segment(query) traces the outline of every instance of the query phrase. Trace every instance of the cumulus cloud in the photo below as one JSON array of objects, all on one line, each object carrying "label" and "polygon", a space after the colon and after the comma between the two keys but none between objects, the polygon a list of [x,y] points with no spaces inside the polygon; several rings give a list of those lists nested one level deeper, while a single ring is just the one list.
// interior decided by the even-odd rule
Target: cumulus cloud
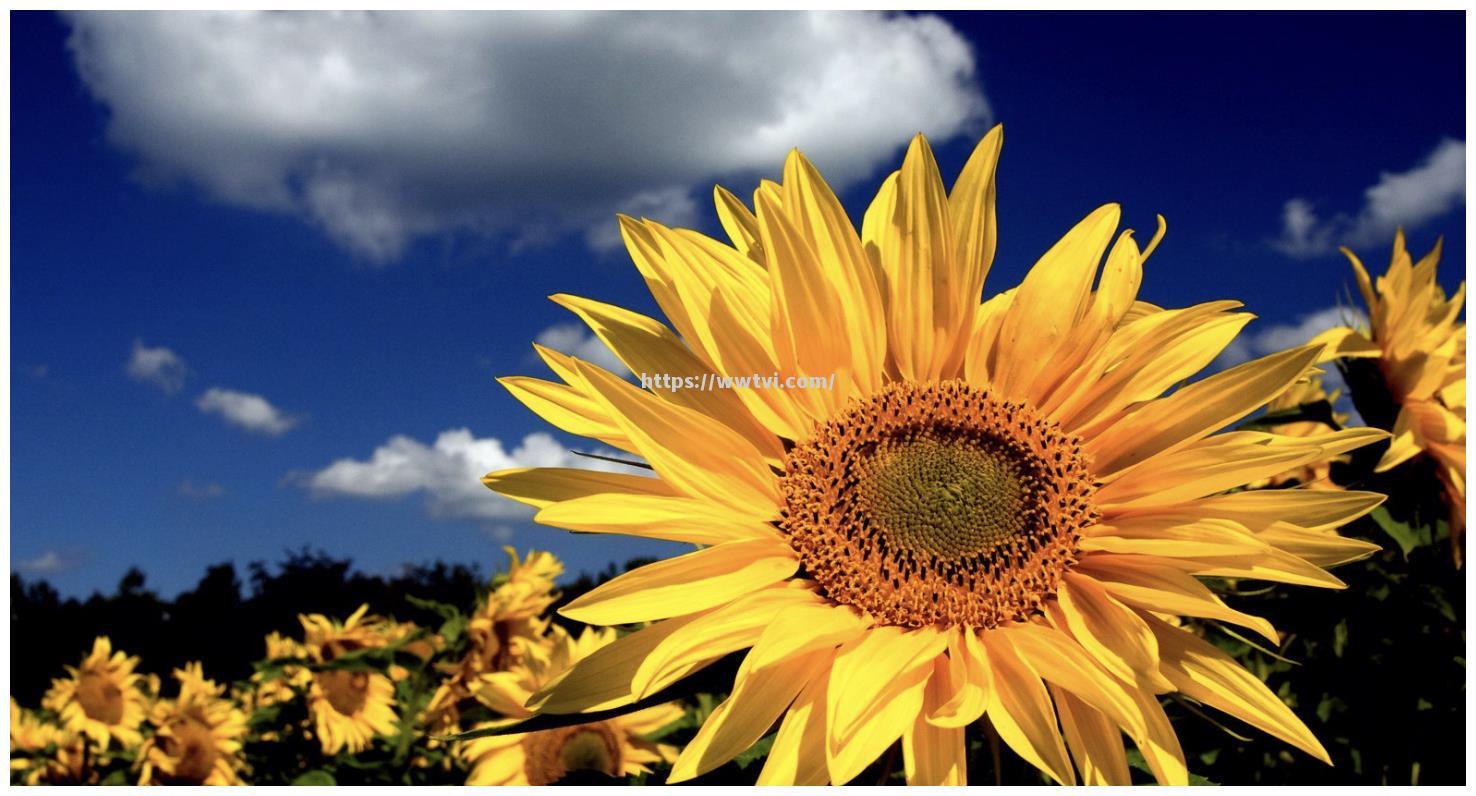
[{"label": "cumulus cloud", "polygon": [[1368,324],[1366,316],[1361,310],[1344,306],[1333,306],[1302,315],[1294,323],[1274,325],[1240,335],[1223,351],[1217,361],[1221,367],[1229,367],[1262,356],[1305,344],[1320,333],[1337,326],[1356,326]]},{"label": "cumulus cloud", "polygon": [[152,348],[145,345],[142,340],[134,339],[131,355],[126,365],[126,373],[135,380],[152,384],[169,394],[177,393],[183,386],[188,371],[181,357],[169,348],[162,346]]},{"label": "cumulus cloud", "polygon": [[540,332],[535,339],[541,345],[597,365],[621,376],[628,375],[630,371],[601,340],[580,323],[568,323],[549,327]]},{"label": "cumulus cloud", "polygon": [[73,569],[81,563],[83,557],[75,552],[61,552],[54,549],[48,549],[41,555],[31,559],[18,560],[14,564],[14,569],[18,572],[26,574],[39,575],[55,574]]},{"label": "cumulus cloud", "polygon": [[391,498],[424,492],[429,513],[437,519],[470,519],[491,521],[532,516],[531,508],[494,494],[479,482],[490,471],[515,467],[576,466],[587,469],[612,469],[616,466],[573,454],[550,435],[542,432],[529,434],[511,451],[499,438],[477,438],[468,428],[445,430],[429,445],[404,435],[394,436],[375,450],[366,460],[343,458],[318,471],[294,476],[316,497]]},{"label": "cumulus cloud", "polygon": [[620,209],[688,221],[715,179],[774,172],[787,149],[799,145],[840,186],[869,175],[918,130],[940,139],[981,128],[989,113],[967,40],[938,16],[876,13],[368,13],[72,13],[69,47],[86,87],[109,111],[108,138],[137,157],[141,178],[198,186],[218,202],[303,217],[370,262],[392,262],[418,237],[458,231],[525,242],[580,230],[596,248],[618,244],[612,213]]},{"label": "cumulus cloud", "polygon": [[274,436],[281,435],[295,426],[298,420],[285,414],[262,396],[216,387],[212,387],[200,396],[195,405],[204,413],[219,415],[229,423],[251,432]]},{"label": "cumulus cloud", "polygon": [[1301,258],[1319,256],[1335,250],[1337,246],[1363,247],[1388,244],[1398,227],[1413,228],[1447,213],[1465,201],[1465,146],[1463,141],[1447,139],[1440,142],[1419,166],[1401,173],[1383,173],[1377,183],[1365,190],[1363,208],[1355,214],[1340,214],[1324,219],[1319,216],[1313,203],[1306,198],[1293,198],[1283,206],[1283,233],[1272,245],[1287,255]]}]

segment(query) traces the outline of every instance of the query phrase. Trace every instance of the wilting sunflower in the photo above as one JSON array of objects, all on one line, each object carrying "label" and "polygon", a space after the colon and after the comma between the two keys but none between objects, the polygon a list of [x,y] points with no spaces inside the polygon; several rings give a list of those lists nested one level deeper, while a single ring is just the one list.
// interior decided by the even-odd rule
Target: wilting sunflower
[{"label": "wilting sunflower", "polygon": [[780,183],[764,182],[755,194],[756,213],[719,188],[717,210],[734,246],[651,221],[620,219],[628,250],[676,333],[653,319],[596,301],[559,295],[635,374],[835,377],[833,390],[772,389],[645,391],[590,363],[539,348],[563,383],[507,378],[511,392],[553,424],[634,454],[650,464],[656,478],[559,468],[507,470],[486,476],[490,488],[539,508],[537,522],[580,531],[621,533],[694,543],[703,549],[627,572],[572,602],[562,614],[592,624],[656,623],[595,652],[533,698],[541,712],[571,713],[628,706],[727,654],[749,647],[728,699],[715,709],[673,767],[672,780],[685,780],[724,763],[779,725],[760,782],[846,783],[900,738],[909,783],[965,782],[965,727],[985,715],[1010,748],[1060,782],[1104,782],[1129,781],[1120,729],[1134,741],[1160,782],[1186,782],[1184,755],[1155,695],[1175,690],[1241,719],[1326,761],[1326,752],[1301,721],[1264,685],[1208,642],[1159,618],[1168,614],[1241,625],[1277,642],[1270,623],[1227,606],[1194,576],[1253,578],[1332,588],[1344,585],[1322,567],[1362,557],[1376,547],[1323,532],[1373,509],[1382,495],[1291,490],[1224,493],[1228,490],[1383,437],[1362,428],[1297,439],[1245,430],[1217,434],[1307,375],[1321,349],[1312,345],[1254,360],[1163,394],[1213,361],[1249,318],[1228,300],[1168,311],[1136,301],[1145,256],[1128,231],[1116,236],[1119,208],[1097,208],[1045,254],[1019,285],[978,303],[995,247],[994,172],[1002,135],[997,127],[980,143],[949,194],[920,135],[865,214],[860,236],[810,162],[792,152]]},{"label": "wilting sunflower", "polygon": [[[1326,412],[1325,418],[1313,416],[1268,426],[1266,430],[1272,433],[1296,437],[1310,437],[1319,436],[1342,427],[1348,420],[1348,414],[1332,411],[1331,407],[1339,398],[1341,391],[1336,389],[1330,394],[1326,392],[1320,376],[1311,376],[1294,384],[1267,404],[1267,413],[1294,412],[1301,408],[1304,412]],[[1311,489],[1329,490],[1342,488],[1330,478],[1333,463],[1347,460],[1348,456],[1336,456],[1328,460],[1310,462],[1277,474],[1251,485],[1258,488],[1299,484]]]},{"label": "wilting sunflower", "polygon": [[1375,359],[1390,401],[1359,405],[1369,422],[1391,429],[1394,437],[1375,469],[1385,472],[1422,453],[1433,459],[1446,495],[1452,539],[1459,560],[1465,523],[1465,491],[1466,393],[1465,370],[1466,325],[1459,319],[1464,306],[1465,282],[1448,299],[1435,277],[1441,249],[1439,241],[1419,262],[1412,261],[1402,230],[1396,234],[1390,267],[1375,283],[1353,251],[1342,249],[1350,260],[1368,312],[1368,328],[1338,327],[1322,334],[1314,342],[1327,344],[1325,358]]},{"label": "wilting sunflower", "polygon": [[76,732],[51,724],[34,712],[21,708],[12,696],[10,703],[10,734],[11,752],[10,769],[13,776],[26,785],[51,784],[89,784],[93,777],[88,762],[85,737]]},{"label": "wilting sunflower", "polygon": [[66,666],[67,678],[55,679],[43,700],[43,707],[58,714],[63,727],[83,735],[105,750],[115,738],[124,749],[135,747],[143,740],[138,728],[146,716],[150,699],[145,678],[134,671],[139,662],[138,658],[113,651],[110,639],[104,636],[95,638],[93,650],[77,667]]},{"label": "wilting sunflower", "polygon": [[[647,772],[649,764],[674,761],[677,751],[671,746],[650,742],[643,737],[679,720],[684,710],[670,702],[594,723],[526,733],[484,737],[465,742],[459,751],[471,767],[467,785],[543,785],[555,783],[570,772],[580,770],[596,771],[611,776],[626,776]],[[579,661],[612,643],[617,636],[613,629],[588,628],[577,638],[555,625],[550,633],[548,655],[522,661],[508,670],[484,675],[477,684],[476,699],[511,719],[525,719],[534,712],[524,707],[530,696]]]},{"label": "wilting sunflower", "polygon": [[[356,754],[368,747],[374,737],[393,734],[396,724],[394,685],[385,674],[360,668],[330,668],[313,672],[308,689],[309,708],[324,755],[334,755],[343,750]],[[299,616],[304,631],[304,643],[309,659],[320,665],[332,663],[350,653],[383,646],[387,643],[373,621],[365,622],[368,605],[364,604],[343,623],[319,614]]]},{"label": "wilting sunflower", "polygon": [[154,734],[141,747],[138,759],[139,785],[229,785],[242,784],[239,773],[245,764],[239,756],[247,729],[246,715],[225,696],[225,686],[204,678],[201,664],[195,662],[173,672],[179,684],[179,692],[175,700],[158,700],[151,713],[150,721],[155,728]]},{"label": "wilting sunflower", "polygon": [[544,639],[549,623],[544,614],[558,596],[554,588],[555,581],[563,572],[563,565],[551,552],[531,551],[521,561],[513,547],[504,549],[511,561],[504,579],[494,587],[469,621],[466,631],[467,649],[460,661],[444,666],[445,678],[434,693],[427,709],[427,722],[442,732],[452,732],[459,722],[459,704],[471,697],[474,684],[484,674],[506,670],[532,656],[544,655],[546,646]]}]

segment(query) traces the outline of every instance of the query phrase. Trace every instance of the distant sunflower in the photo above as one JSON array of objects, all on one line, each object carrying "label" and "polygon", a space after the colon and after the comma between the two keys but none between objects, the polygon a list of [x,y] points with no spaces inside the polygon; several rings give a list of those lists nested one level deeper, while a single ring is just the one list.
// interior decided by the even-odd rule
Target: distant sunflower
[{"label": "distant sunflower", "polygon": [[[546,785],[556,783],[570,772],[580,770],[596,771],[615,778],[647,772],[649,764],[673,762],[677,753],[673,747],[644,740],[646,736],[681,718],[683,710],[675,704],[664,704],[599,722],[527,733],[484,737],[464,742],[460,753],[471,767],[467,785]],[[523,719],[534,713],[523,706],[530,696],[575,663],[616,640],[615,630],[587,628],[577,639],[559,627],[553,627],[548,657],[516,663],[510,670],[484,675],[478,684],[477,698],[492,709],[512,719]]]},{"label": "distant sunflower", "polygon": [[88,784],[92,779],[86,747],[86,738],[78,733],[50,723],[34,712],[21,708],[12,696],[10,703],[10,736],[11,750],[10,771],[25,785],[52,784]]},{"label": "distant sunflower", "polygon": [[443,666],[445,677],[430,700],[427,712],[429,723],[448,732],[459,724],[459,704],[471,697],[473,685],[484,674],[505,670],[534,656],[542,655],[546,645],[543,639],[549,624],[545,614],[558,595],[554,588],[555,581],[563,572],[563,564],[551,552],[531,551],[521,561],[513,547],[505,548],[510,560],[508,571],[470,618],[466,631],[466,651],[460,661]]},{"label": "distant sunflower", "polygon": [[[252,711],[292,700],[298,691],[305,689],[311,684],[312,672],[301,665],[285,664],[277,671],[253,673],[251,677],[252,686],[247,692],[247,696],[242,702]],[[305,646],[295,640],[273,631],[265,637],[266,661],[276,661],[292,659],[306,660],[309,654]]]},{"label": "distant sunflower", "polygon": [[134,671],[139,662],[138,658],[113,651],[110,639],[104,636],[95,639],[92,651],[77,667],[66,667],[68,678],[53,679],[52,686],[42,701],[43,707],[56,713],[64,727],[87,737],[101,748],[107,748],[114,738],[125,750],[136,746],[143,740],[139,728],[147,713],[150,696],[146,691],[146,679]]},{"label": "distant sunflower", "polygon": [[1362,297],[1368,309],[1368,329],[1337,327],[1313,340],[1327,345],[1324,358],[1375,359],[1391,403],[1388,413],[1372,403],[1364,414],[1367,420],[1392,430],[1393,440],[1375,468],[1385,472],[1422,453],[1434,460],[1447,500],[1452,540],[1459,560],[1465,524],[1466,361],[1466,326],[1460,319],[1464,304],[1465,282],[1448,298],[1435,277],[1442,246],[1439,242],[1416,263],[1407,250],[1402,230],[1395,237],[1390,267],[1375,283],[1357,256],[1345,247],[1342,251],[1351,261]]},{"label": "distant sunflower", "polygon": [[[1333,588],[1344,585],[1322,567],[1365,556],[1376,547],[1323,532],[1373,509],[1382,495],[1284,490],[1223,494],[1227,490],[1385,437],[1357,428],[1303,439],[1243,430],[1217,434],[1306,376],[1321,350],[1310,345],[1255,360],[1167,392],[1213,361],[1249,319],[1228,300],[1168,311],[1135,300],[1146,255],[1119,226],[1118,206],[1099,207],[1049,250],[1017,286],[978,303],[995,248],[994,172],[1002,135],[997,127],[980,144],[948,194],[926,141],[918,135],[865,214],[860,236],[814,167],[795,151],[785,163],[782,183],[764,182],[755,193],[756,212],[718,188],[718,215],[734,246],[651,221],[620,218],[627,249],[676,333],[654,319],[592,300],[557,294],[554,300],[579,314],[632,372],[680,377],[777,375],[781,382],[728,390],[643,390],[592,364],[538,346],[539,353],[564,383],[512,377],[502,383],[548,422],[644,458],[657,477],[562,468],[517,469],[488,474],[488,487],[538,508],[537,522],[579,531],[621,533],[703,545],[701,550],[626,572],[563,608],[569,618],[601,625],[656,622],[595,652],[533,698],[541,712],[572,713],[627,706],[733,651],[750,648],[731,690],[674,764],[672,781],[689,779],[729,761],[778,724],[761,783],[847,783],[899,738],[909,783],[965,782],[965,727],[985,715],[1007,745],[1058,781],[1097,782],[1128,783],[1124,731],[1162,783],[1186,783],[1184,755],[1155,695],[1177,690],[1327,760],[1323,746],[1274,694],[1212,645],[1160,619],[1173,614],[1243,625],[1277,642],[1269,622],[1231,609],[1194,576],[1254,578]],[[833,376],[835,389],[785,389],[785,378]]]},{"label": "distant sunflower", "polygon": [[[1275,434],[1304,438],[1320,436],[1341,428],[1348,420],[1348,414],[1333,412],[1330,408],[1339,398],[1341,391],[1335,390],[1330,394],[1326,392],[1320,376],[1311,376],[1294,384],[1267,404],[1267,414],[1296,410],[1300,407],[1328,406],[1326,419],[1303,419],[1268,426],[1266,430]],[[1296,484],[1304,485],[1307,489],[1328,490],[1342,489],[1331,478],[1332,463],[1348,460],[1347,455],[1339,455],[1323,461],[1313,461],[1288,470],[1251,485],[1255,487],[1279,487]]]},{"label": "distant sunflower", "polygon": [[[332,668],[313,672],[308,691],[308,705],[324,755],[334,755],[344,750],[354,754],[366,749],[375,737],[393,734],[396,726],[394,684],[384,673],[358,668]],[[305,633],[304,644],[310,659],[318,664],[332,663],[348,653],[384,646],[385,640],[372,623],[366,625],[363,621],[368,609],[367,603],[341,623],[319,614],[299,616]]]},{"label": "distant sunflower", "polygon": [[247,730],[247,718],[240,709],[224,696],[226,687],[204,677],[201,665],[197,661],[173,673],[180,685],[176,699],[158,701],[151,712],[150,721],[155,728],[154,734],[141,747],[138,758],[139,785],[242,785],[239,773],[245,764],[239,757]]}]

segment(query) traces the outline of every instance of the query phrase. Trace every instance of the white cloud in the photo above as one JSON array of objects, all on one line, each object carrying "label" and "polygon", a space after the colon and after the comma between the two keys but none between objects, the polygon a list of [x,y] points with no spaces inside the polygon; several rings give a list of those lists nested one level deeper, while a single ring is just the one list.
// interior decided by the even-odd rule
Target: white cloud
[{"label": "white cloud", "polygon": [[426,493],[428,512],[438,519],[502,520],[532,516],[531,508],[496,495],[479,482],[487,472],[516,467],[577,466],[586,469],[614,469],[618,466],[576,455],[545,432],[528,434],[518,446],[509,450],[499,438],[476,438],[468,428],[443,431],[430,446],[405,435],[396,435],[377,448],[367,460],[341,459],[319,471],[295,477],[317,497],[392,498],[419,492]]},{"label": "white cloud", "polygon": [[27,574],[40,575],[54,574],[75,568],[81,561],[81,556],[75,553],[63,553],[53,549],[48,549],[41,555],[35,558],[22,560],[15,562],[14,569],[19,572]]},{"label": "white cloud", "polygon": [[126,371],[129,376],[138,381],[151,383],[170,395],[177,392],[183,387],[187,373],[187,369],[182,358],[169,348],[161,346],[152,348],[145,346],[142,340],[136,339],[133,343],[131,356],[126,365]]},{"label": "white cloud", "polygon": [[185,480],[178,485],[177,492],[180,496],[194,500],[204,501],[224,496],[227,491],[220,484],[213,482],[198,483],[190,480]]},{"label": "white cloud", "polygon": [[1333,306],[1302,315],[1295,323],[1274,325],[1239,335],[1222,353],[1216,361],[1222,367],[1228,367],[1262,356],[1305,344],[1319,334],[1333,327],[1367,325],[1366,315],[1360,310],[1344,306]]},{"label": "white cloud", "polygon": [[876,13],[72,13],[70,48],[88,90],[109,109],[108,138],[139,158],[140,177],[195,185],[226,204],[301,216],[373,263],[394,260],[417,237],[457,230],[531,242],[579,229],[596,248],[615,245],[613,211],[657,212],[686,221],[717,179],[775,172],[789,147],[800,146],[840,186],[870,175],[919,129],[938,139],[979,130],[989,113],[967,41],[938,16]]},{"label": "white cloud", "polygon": [[624,376],[630,374],[629,370],[601,340],[579,323],[569,323],[548,327],[537,335],[536,342],[544,346],[602,367],[618,375]]},{"label": "white cloud", "polygon": [[199,397],[196,404],[202,412],[218,414],[228,422],[248,431],[274,436],[284,433],[295,426],[298,420],[285,414],[261,396],[217,387],[212,387]]},{"label": "white cloud", "polygon": [[1338,246],[1362,247],[1388,244],[1398,227],[1415,228],[1450,211],[1465,201],[1465,143],[1446,138],[1438,144],[1419,166],[1402,173],[1383,173],[1378,182],[1364,191],[1364,205],[1356,215],[1340,214],[1325,220],[1317,215],[1313,203],[1304,198],[1293,198],[1284,205],[1282,235],[1271,245],[1292,257],[1313,257],[1331,252]]}]

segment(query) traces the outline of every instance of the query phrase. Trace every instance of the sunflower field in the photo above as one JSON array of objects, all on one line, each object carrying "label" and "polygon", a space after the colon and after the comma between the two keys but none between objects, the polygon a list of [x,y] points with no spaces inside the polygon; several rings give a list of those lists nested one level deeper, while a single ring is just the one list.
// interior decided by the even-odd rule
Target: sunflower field
[{"label": "sunflower field", "polygon": [[[813,165],[796,150],[748,202],[719,187],[714,204],[729,241],[622,216],[624,244],[666,321],[586,298],[556,294],[632,372],[682,378],[774,373],[778,386],[649,391],[584,359],[536,346],[557,380],[512,376],[501,383],[549,424],[602,446],[588,468],[518,468],[486,474],[488,489],[534,508],[537,523],[580,533],[611,533],[689,543],[692,552],[561,585],[565,567],[548,551],[509,552],[507,568],[469,593],[394,594],[406,617],[370,601],[339,614],[308,612],[262,637],[243,677],[213,671],[191,655],[188,631],[168,640],[177,668],[130,655],[110,626],[96,626],[35,703],[11,702],[11,781],[29,784],[1152,784],[1416,784],[1464,782],[1465,287],[1448,297],[1437,280],[1440,245],[1417,259],[1396,236],[1389,262],[1371,269],[1352,255],[1347,322],[1297,346],[1202,376],[1252,317],[1230,299],[1171,309],[1138,299],[1165,222],[1141,247],[1111,203],[1092,211],[1047,251],[1017,286],[986,285],[997,239],[995,173],[1004,135],[998,127],[984,137],[949,188],[920,134],[856,225]],[[798,377],[832,379],[831,390],[787,389]]]}]

